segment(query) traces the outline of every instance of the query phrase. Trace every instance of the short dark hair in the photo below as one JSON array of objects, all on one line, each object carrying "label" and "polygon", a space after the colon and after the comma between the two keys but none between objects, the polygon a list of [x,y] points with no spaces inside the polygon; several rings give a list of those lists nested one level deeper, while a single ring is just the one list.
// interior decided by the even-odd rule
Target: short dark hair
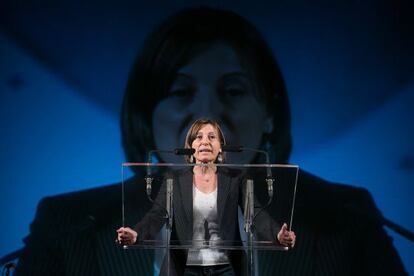
[{"label": "short dark hair", "polygon": [[267,145],[266,150],[270,151],[272,162],[283,163],[287,162],[291,150],[290,109],[283,76],[269,46],[254,25],[239,15],[231,11],[204,7],[183,10],[169,17],[150,34],[145,41],[142,49],[132,67],[126,87],[121,115],[122,144],[128,161],[145,161],[148,151],[154,148],[154,142],[152,130],[152,120],[153,112],[158,103],[165,97],[178,69],[186,64],[195,56],[212,43],[220,41],[224,42],[231,46],[237,54],[243,67],[252,75],[258,89],[256,97],[266,106],[268,115],[273,116],[273,131],[263,137],[262,145]]},{"label": "short dark hair", "polygon": [[[192,144],[193,142],[196,138],[198,133],[203,126],[210,124],[217,131],[220,142],[221,147],[222,147],[226,144],[225,137],[221,128],[218,122],[210,119],[205,118],[201,118],[196,120],[195,120],[190,127],[187,133],[184,146],[186,148],[192,148]],[[222,156],[220,161],[216,160],[216,163],[223,163],[225,160],[225,155],[223,152],[219,154]],[[190,163],[191,163],[191,159],[189,156],[185,156],[185,160]]]}]

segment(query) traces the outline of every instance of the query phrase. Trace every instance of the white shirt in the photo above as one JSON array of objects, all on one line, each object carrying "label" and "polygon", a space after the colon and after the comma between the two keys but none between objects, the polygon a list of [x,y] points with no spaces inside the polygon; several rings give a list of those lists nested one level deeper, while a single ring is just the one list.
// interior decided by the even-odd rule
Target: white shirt
[{"label": "white shirt", "polygon": [[[217,188],[212,192],[207,194],[202,192],[193,185],[193,243],[197,245],[198,242],[200,245],[205,244],[209,241],[220,241],[218,220],[217,209]],[[213,249],[207,248],[205,249],[190,249],[188,253],[187,264],[188,265],[208,266],[215,265],[228,264],[229,260],[225,250]]]}]

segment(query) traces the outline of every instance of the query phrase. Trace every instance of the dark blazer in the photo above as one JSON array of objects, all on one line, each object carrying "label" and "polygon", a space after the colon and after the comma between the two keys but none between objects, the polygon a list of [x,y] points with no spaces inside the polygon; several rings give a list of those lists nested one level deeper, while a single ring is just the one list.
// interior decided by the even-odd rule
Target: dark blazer
[{"label": "dark blazer", "polygon": [[[243,186],[244,178],[242,172],[238,170],[230,170],[226,168],[220,167],[217,170],[218,179],[217,194],[217,212],[221,239],[227,241],[241,241],[238,220],[238,207],[244,208],[244,191]],[[177,172],[170,176],[174,182],[174,193],[173,202],[174,214],[173,227],[171,236],[173,240],[184,241],[191,241],[193,233],[193,172],[189,169],[185,169]],[[153,239],[165,222],[165,214],[166,186],[164,182],[157,197],[156,202],[150,212],[136,225],[135,229],[139,234],[139,240]],[[256,232],[261,236],[270,240],[275,240],[280,227],[266,212],[261,212],[256,219]],[[183,275],[187,258],[188,250],[171,250],[170,275]],[[244,251],[229,250],[228,252],[230,261],[237,275],[246,274],[247,269],[241,264],[244,264]],[[167,269],[165,261],[161,271],[162,275],[166,274]],[[260,204],[256,203],[255,207],[260,209]]]},{"label": "dark blazer", "polygon": [[366,189],[331,183],[300,170],[293,224],[293,228],[296,234],[296,244],[294,249],[287,252],[260,252],[259,259],[260,275],[407,275],[400,258],[392,243],[392,239],[386,234],[381,221],[382,215],[375,205],[374,201]]},{"label": "dark blazer", "polygon": [[[125,250],[115,243],[116,231],[122,224],[122,194],[121,183],[92,189],[45,198],[41,200],[38,206],[35,218],[30,227],[30,235],[24,239],[26,249],[20,258],[15,275],[153,275],[153,255],[151,251],[137,250]],[[146,198],[144,182],[138,178],[133,178],[126,183],[126,202],[130,203],[126,206],[127,224],[132,225],[144,216],[151,206]]]},{"label": "dark blazer", "polygon": [[[381,214],[375,205],[369,193],[364,189],[330,183],[302,171],[300,171],[293,228],[297,236],[295,248],[286,252],[259,252],[259,265],[260,275],[407,275],[390,238],[383,229],[380,219]],[[30,228],[30,234],[25,240],[25,252],[19,260],[16,275],[153,275],[153,254],[148,250],[124,250],[113,242],[117,236],[115,231],[121,224],[121,185],[117,184],[88,190],[45,198],[39,204],[35,218]],[[151,207],[146,199],[144,183],[138,177],[128,181],[126,195],[129,203],[126,214],[135,214],[127,218],[127,225],[132,225],[141,220]]]}]

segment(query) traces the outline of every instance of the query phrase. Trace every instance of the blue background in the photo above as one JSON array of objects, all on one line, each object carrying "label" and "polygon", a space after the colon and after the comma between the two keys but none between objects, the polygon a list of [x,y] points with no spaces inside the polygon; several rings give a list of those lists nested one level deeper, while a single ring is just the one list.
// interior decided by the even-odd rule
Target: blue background
[{"label": "blue background", "polygon": [[[204,4],[231,9],[246,17],[257,25],[267,39],[279,61],[286,80],[292,108],[294,147],[291,162],[326,179],[367,188],[386,217],[412,231],[414,227],[411,211],[414,192],[414,128],[413,19],[409,16],[413,11],[408,1],[314,1],[310,4],[303,1],[275,1],[271,4],[237,1],[154,1],[150,3],[111,2],[82,4],[78,1],[35,1],[6,1],[0,5],[0,215],[0,256],[23,246],[22,240],[27,234],[39,200],[45,196],[117,182],[121,180],[121,164],[124,158],[120,143],[119,118],[120,104],[129,69],[145,35],[166,16],[183,7]],[[389,230],[408,271],[414,275],[414,245]]]}]

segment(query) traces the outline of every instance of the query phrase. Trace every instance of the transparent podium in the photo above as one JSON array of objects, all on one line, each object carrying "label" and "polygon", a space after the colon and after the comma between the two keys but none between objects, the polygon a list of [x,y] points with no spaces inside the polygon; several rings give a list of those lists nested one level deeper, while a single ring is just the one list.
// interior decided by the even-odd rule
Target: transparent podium
[{"label": "transparent podium", "polygon": [[[172,275],[185,265],[209,265],[211,261],[217,263],[230,263],[248,275],[257,275],[258,251],[286,251],[290,249],[278,243],[277,235],[283,223],[287,223],[289,231],[292,228],[299,167],[295,165],[265,164],[182,164],[160,163],[123,163],[122,168],[122,222],[124,227],[130,227],[136,230],[138,234],[137,242],[133,245],[123,246],[124,250],[153,250],[162,275]],[[208,191],[194,185],[194,170],[202,173],[213,173],[213,184],[206,184]],[[134,181],[129,181],[132,171],[140,172]],[[138,197],[130,193],[146,193]],[[136,203],[137,199],[145,201]],[[131,185],[137,186],[131,190]],[[140,210],[139,215],[135,210]]]}]

